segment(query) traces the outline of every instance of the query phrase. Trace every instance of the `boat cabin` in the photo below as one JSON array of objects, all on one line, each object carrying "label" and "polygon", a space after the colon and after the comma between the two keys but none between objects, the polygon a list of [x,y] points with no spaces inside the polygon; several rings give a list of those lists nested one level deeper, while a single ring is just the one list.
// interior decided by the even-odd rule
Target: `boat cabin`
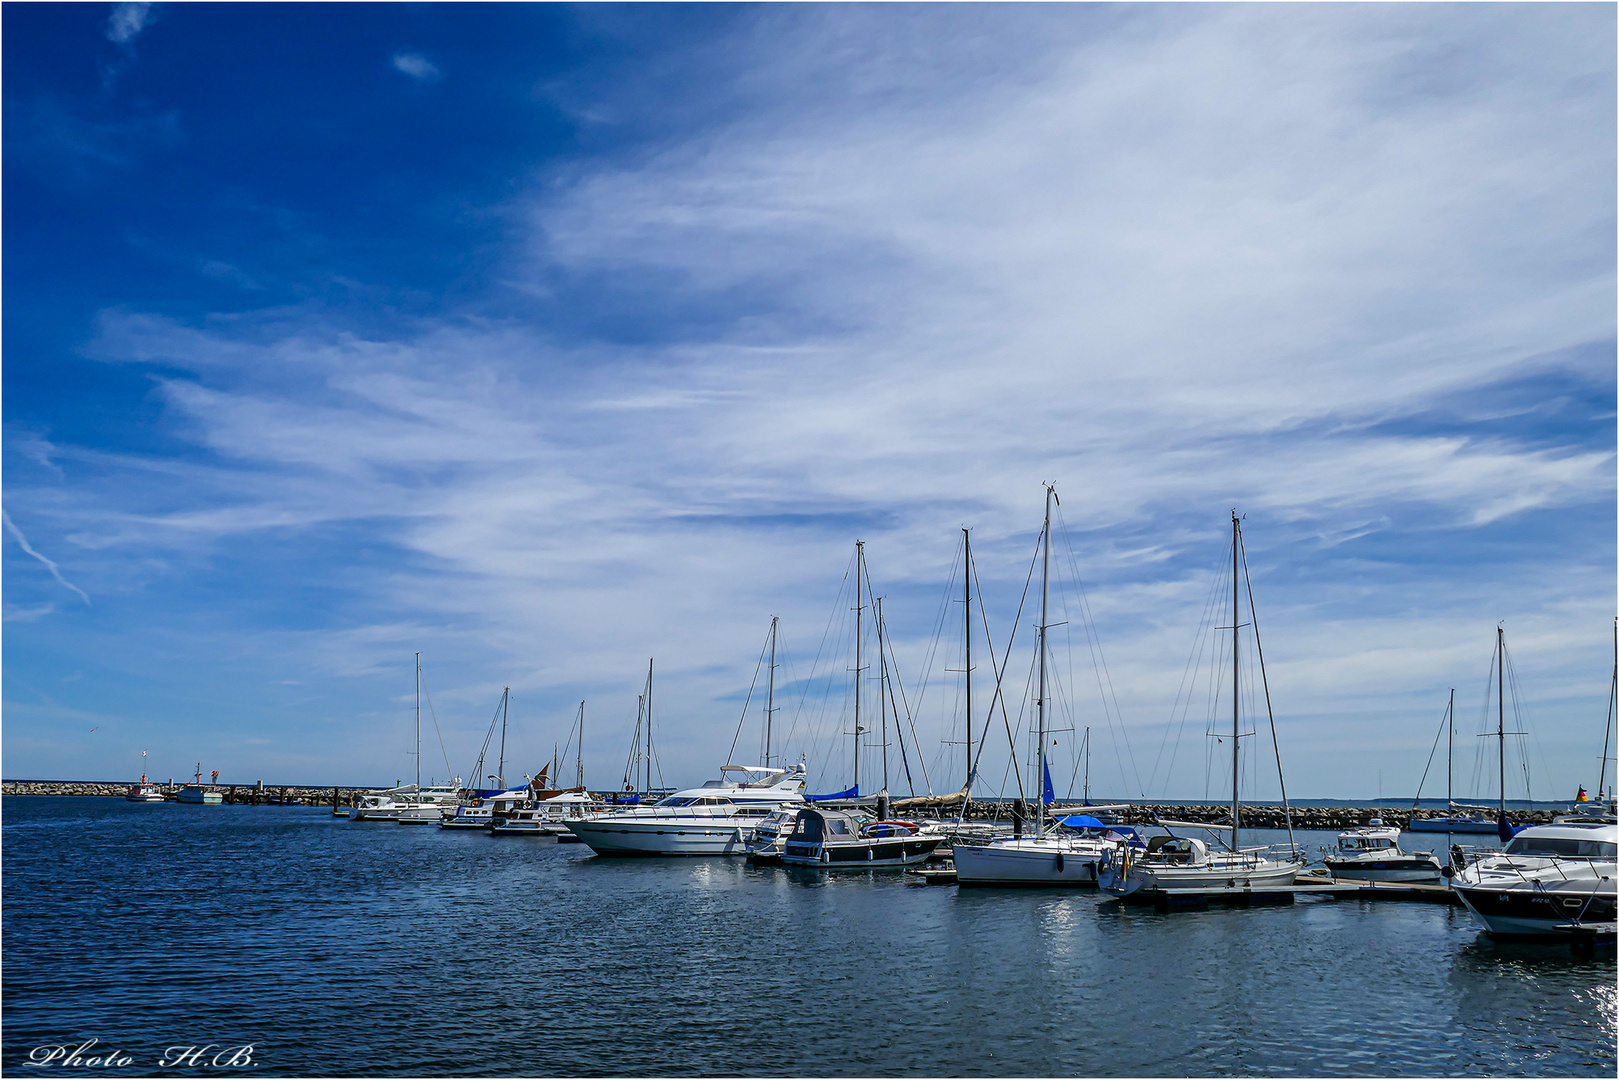
[{"label": "boat cabin", "polygon": [[1151,836],[1147,842],[1147,858],[1169,865],[1202,866],[1208,862],[1208,848],[1205,842],[1196,838],[1167,836]]},{"label": "boat cabin", "polygon": [[1387,851],[1397,848],[1397,842],[1388,836],[1370,836],[1355,834],[1343,834],[1338,839],[1338,847],[1341,852],[1350,853],[1358,853],[1372,851]]}]

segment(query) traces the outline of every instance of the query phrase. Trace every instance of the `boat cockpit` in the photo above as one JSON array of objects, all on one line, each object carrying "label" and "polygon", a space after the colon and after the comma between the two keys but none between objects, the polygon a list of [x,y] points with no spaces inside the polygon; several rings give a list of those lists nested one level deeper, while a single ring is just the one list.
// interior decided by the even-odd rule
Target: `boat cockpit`
[{"label": "boat cockpit", "polygon": [[1193,838],[1167,836],[1150,836],[1147,845],[1147,855],[1170,865],[1200,866],[1208,861],[1208,847],[1203,841]]}]

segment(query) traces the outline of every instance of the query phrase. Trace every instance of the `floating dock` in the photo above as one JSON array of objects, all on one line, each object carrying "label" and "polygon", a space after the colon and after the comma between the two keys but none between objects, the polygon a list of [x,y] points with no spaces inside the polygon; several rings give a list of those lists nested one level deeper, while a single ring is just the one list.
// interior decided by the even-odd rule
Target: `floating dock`
[{"label": "floating dock", "polygon": [[[1299,895],[1331,897],[1337,899],[1366,899],[1432,902],[1460,906],[1461,902],[1448,884],[1381,882],[1320,878],[1306,880],[1287,887],[1257,889],[1237,887],[1222,887],[1158,890],[1148,895],[1139,894],[1127,902],[1153,906],[1161,910],[1198,909],[1217,903],[1240,907],[1292,903]],[[957,885],[957,872],[951,867],[917,869],[910,871],[929,885]]]}]

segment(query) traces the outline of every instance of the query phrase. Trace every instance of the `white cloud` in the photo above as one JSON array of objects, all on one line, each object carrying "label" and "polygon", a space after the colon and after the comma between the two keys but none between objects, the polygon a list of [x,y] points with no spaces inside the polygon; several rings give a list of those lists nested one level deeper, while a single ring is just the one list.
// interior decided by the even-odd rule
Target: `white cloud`
[{"label": "white cloud", "polygon": [[392,65],[396,70],[422,82],[435,82],[442,76],[439,68],[426,57],[416,53],[401,52],[393,54]]},{"label": "white cloud", "polygon": [[152,4],[147,2],[125,2],[115,4],[106,26],[106,37],[114,43],[126,47],[132,47],[135,40],[150,22],[152,14]]},{"label": "white cloud", "polygon": [[11,533],[23,551],[44,565],[59,584],[79,595],[88,606],[90,598],[84,591],[65,579],[56,563],[38,552],[31,546],[26,537],[10,518],[8,513],[0,510],[0,516],[7,531]]}]

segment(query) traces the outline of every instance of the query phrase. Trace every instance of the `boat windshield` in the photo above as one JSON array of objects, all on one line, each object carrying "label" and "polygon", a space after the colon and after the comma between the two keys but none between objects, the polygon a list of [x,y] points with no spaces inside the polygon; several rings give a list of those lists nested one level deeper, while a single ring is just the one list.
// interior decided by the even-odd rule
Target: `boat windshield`
[{"label": "boat windshield", "polygon": [[1619,846],[1612,842],[1563,838],[1521,836],[1512,840],[1505,849],[1505,854],[1514,855],[1588,858],[1613,862],[1619,854]]},{"label": "boat windshield", "polygon": [[690,797],[682,797],[670,796],[659,801],[656,805],[660,806],[675,807],[691,806],[696,800]]}]

